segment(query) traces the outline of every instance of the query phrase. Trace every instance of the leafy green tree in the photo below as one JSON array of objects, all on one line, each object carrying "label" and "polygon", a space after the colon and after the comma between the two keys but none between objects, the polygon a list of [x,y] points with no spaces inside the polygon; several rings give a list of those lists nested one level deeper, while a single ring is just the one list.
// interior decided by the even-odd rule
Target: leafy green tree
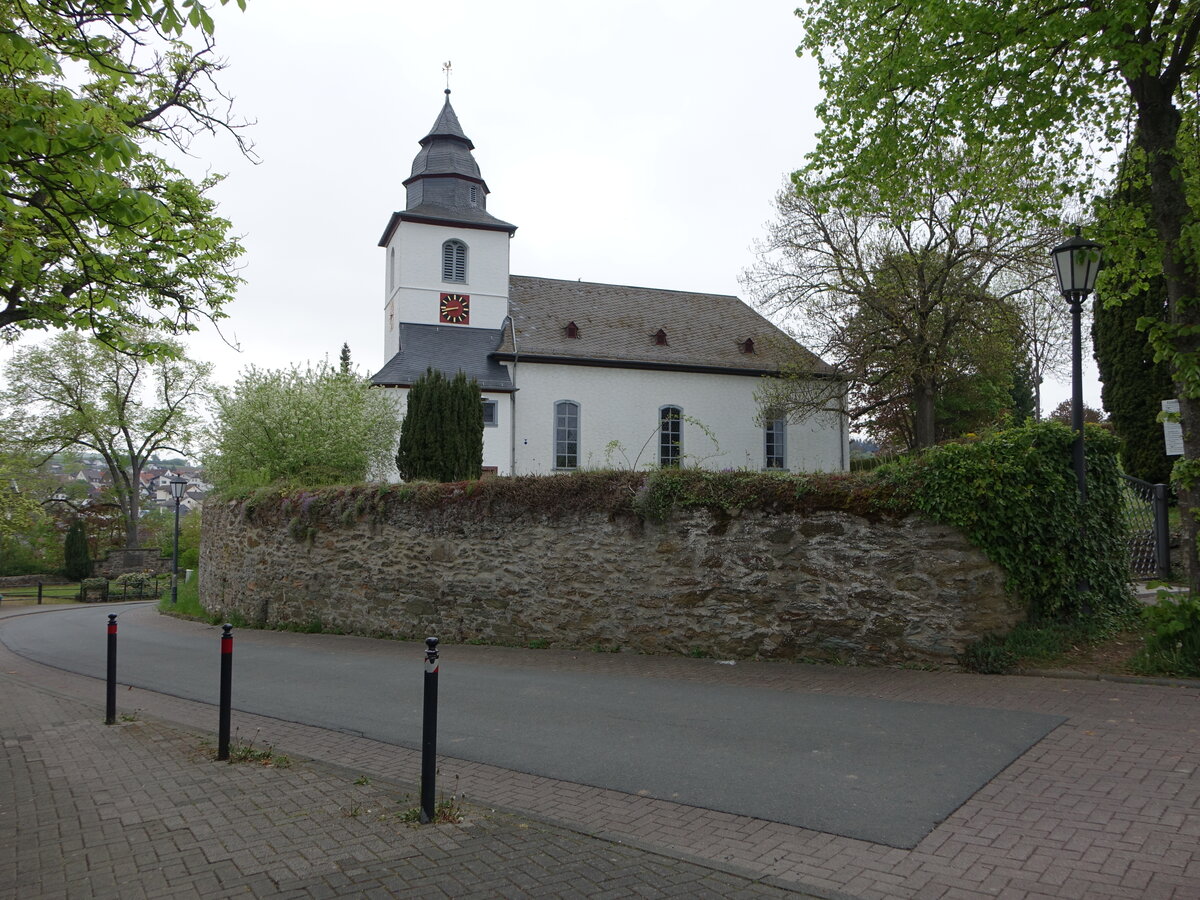
[{"label": "leafy green tree", "polygon": [[1153,483],[1164,483],[1169,480],[1173,460],[1166,456],[1162,426],[1158,420],[1162,400],[1174,397],[1169,365],[1157,360],[1144,328],[1139,328],[1139,320],[1161,321],[1165,313],[1165,291],[1160,277],[1154,277],[1144,291],[1126,294],[1120,304],[1106,306],[1098,297],[1094,305],[1092,333],[1095,356],[1102,384],[1102,398],[1116,434],[1121,441],[1121,461],[1126,473]]},{"label": "leafy green tree", "polygon": [[1018,360],[1013,371],[1010,395],[1010,406],[1011,426],[1018,427],[1039,418],[1038,401],[1039,393],[1034,364],[1031,357],[1027,355]]},{"label": "leafy green tree", "polygon": [[325,362],[315,367],[266,370],[250,367],[242,373],[232,389],[220,389],[214,395],[213,423],[204,454],[206,476],[222,492],[238,492],[273,484],[309,486],[359,482],[385,476],[399,429],[396,409],[384,391],[372,389],[368,380],[336,370]]},{"label": "leafy green tree", "polygon": [[[174,511],[173,504],[169,507],[156,509],[148,513],[142,520],[143,546],[158,546],[164,556],[171,556],[174,548]],[[179,543],[179,565],[181,570],[189,568],[196,569],[198,565],[202,516],[202,507],[197,507],[191,510],[181,509]]]},{"label": "leafy green tree", "polygon": [[64,576],[73,581],[78,581],[89,576],[90,572],[90,556],[83,522],[76,518],[71,521],[64,542]]},{"label": "leafy green tree", "polygon": [[460,371],[453,379],[448,379],[439,371],[431,368],[413,383],[409,390],[396,461],[401,477],[405,480],[431,480],[443,482],[477,479],[481,476],[484,426],[481,395],[478,383]]},{"label": "leafy green tree", "polygon": [[31,489],[30,480],[37,467],[27,454],[0,450],[0,537],[21,533],[31,528],[42,515],[43,492]]},{"label": "leafy green tree", "polygon": [[1012,374],[1022,337],[1021,323],[1011,298],[1050,278],[1048,233],[1016,234],[984,227],[995,209],[973,197],[924,191],[923,219],[913,224],[882,210],[858,214],[827,204],[825,185],[798,177],[777,199],[779,214],[761,251],[759,263],[744,279],[762,307],[788,316],[800,333],[801,342],[833,367],[841,378],[811,378],[812,357],[800,358],[783,379],[764,380],[758,392],[760,408],[798,419],[844,402],[849,415],[873,436],[890,445],[926,448],[958,427],[969,431],[995,420],[1008,405]]},{"label": "leafy green tree", "polygon": [[[1072,402],[1069,398],[1062,401],[1047,417],[1048,421],[1066,425],[1070,427],[1072,423]],[[1102,412],[1084,404],[1083,411],[1083,419],[1085,424],[1102,424],[1105,420]]]},{"label": "leafy green tree", "polygon": [[[127,547],[137,547],[142,492],[140,474],[155,454],[165,450],[185,454],[196,429],[198,402],[206,395],[211,366],[187,360],[182,346],[166,338],[145,338],[130,343],[127,351],[119,351],[104,343],[69,332],[57,335],[43,345],[21,347],[4,368],[8,386],[0,392],[0,408],[8,407],[0,428],[0,447],[48,458],[71,446],[99,454],[108,470],[115,502],[119,508]],[[174,357],[152,363],[146,353]]]},{"label": "leafy green tree", "polygon": [[[1061,4],[1038,0],[951,2],[947,0],[867,0],[847,5],[838,0],[809,0],[799,12],[806,32],[801,50],[816,57],[825,96],[817,111],[823,123],[805,172],[820,176],[832,203],[855,210],[886,208],[920,215],[911,188],[914,176],[931,178],[944,189],[985,189],[1012,202],[1006,222],[1015,227],[1054,215],[1068,197],[1087,196],[1110,171],[1105,161],[1132,135],[1132,147],[1143,157],[1154,258],[1166,285],[1168,318],[1149,329],[1156,352],[1170,361],[1180,403],[1186,458],[1174,467],[1183,508],[1200,508],[1200,341],[1200,222],[1187,186],[1200,162],[1185,120],[1195,114],[1197,102],[1197,43],[1200,38],[1200,3],[1141,0],[1103,4]],[[1196,518],[1184,515],[1186,568],[1194,591],[1200,591]],[[983,164],[968,172],[946,164],[940,145],[950,139]]]},{"label": "leafy green tree", "polygon": [[[248,153],[238,125],[223,119],[224,98],[213,78],[224,66],[213,57],[212,22],[203,0],[0,0],[0,186],[0,334],[11,340],[26,329],[85,329],[120,347],[131,328],[175,332],[194,329],[197,317],[218,318],[240,282],[233,265],[243,250],[208,194],[218,177],[192,181],[167,162],[160,151],[185,150],[196,133],[226,131]],[[180,40],[186,30],[200,38],[198,48]],[[161,342],[158,352],[168,352],[172,345]]]}]

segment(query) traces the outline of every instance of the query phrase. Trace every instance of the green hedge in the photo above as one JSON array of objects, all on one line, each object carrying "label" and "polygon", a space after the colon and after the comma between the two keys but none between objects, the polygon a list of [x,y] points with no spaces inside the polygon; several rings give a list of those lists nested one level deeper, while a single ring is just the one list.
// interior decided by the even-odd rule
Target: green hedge
[{"label": "green hedge", "polygon": [[[1126,531],[1117,458],[1119,441],[1103,428],[1086,426],[1087,506],[1080,508],[1076,477],[1071,464],[1072,430],[1060,424],[1041,422],[992,434],[976,441],[937,447],[914,459],[905,460],[878,470],[879,477],[897,482],[911,490],[915,508],[934,519],[957,527],[1008,574],[1007,588],[1026,603],[1031,621],[1067,621],[1085,613],[1103,622],[1127,621],[1137,608],[1130,587]],[[1090,589],[1082,597],[1076,586],[1085,582]]]}]

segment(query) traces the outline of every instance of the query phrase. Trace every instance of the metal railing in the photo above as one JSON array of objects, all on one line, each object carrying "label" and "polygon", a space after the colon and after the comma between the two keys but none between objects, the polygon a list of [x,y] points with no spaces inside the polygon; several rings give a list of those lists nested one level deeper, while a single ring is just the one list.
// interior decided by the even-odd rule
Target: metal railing
[{"label": "metal railing", "polygon": [[1122,475],[1123,495],[1126,520],[1129,527],[1129,545],[1131,568],[1135,575],[1152,578],[1169,579],[1171,570],[1170,553],[1170,535],[1168,514],[1169,490],[1166,484],[1154,484],[1126,475]]}]

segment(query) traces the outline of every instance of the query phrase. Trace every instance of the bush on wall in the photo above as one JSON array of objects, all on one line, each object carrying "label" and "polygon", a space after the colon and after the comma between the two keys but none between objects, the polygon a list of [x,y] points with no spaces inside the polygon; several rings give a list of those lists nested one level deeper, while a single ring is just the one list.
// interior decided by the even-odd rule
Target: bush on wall
[{"label": "bush on wall", "polygon": [[[1130,589],[1126,535],[1117,460],[1118,440],[1102,428],[1086,426],[1087,503],[1081,510],[1071,458],[1072,430],[1059,424],[1043,422],[995,433],[975,442],[939,446],[918,457],[879,469],[879,477],[892,479],[911,487],[915,507],[937,521],[956,526],[1008,574],[1008,589],[1025,601],[1031,621],[1064,621],[1088,612],[1100,625],[1127,621],[1137,608]],[[1076,586],[1087,583],[1085,598]]]}]

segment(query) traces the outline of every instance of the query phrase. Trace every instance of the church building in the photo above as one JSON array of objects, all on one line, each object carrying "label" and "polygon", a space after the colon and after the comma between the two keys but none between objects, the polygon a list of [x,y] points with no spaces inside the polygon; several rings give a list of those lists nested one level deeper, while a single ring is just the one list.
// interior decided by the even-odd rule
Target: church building
[{"label": "church building", "polygon": [[778,375],[782,366],[802,358],[816,377],[832,377],[829,367],[736,297],[511,275],[508,246],[518,228],[487,211],[488,190],[446,91],[446,102],[413,161],[404,210],[392,214],[378,245],[385,249],[384,357],[387,362],[371,381],[394,392],[401,410],[410,385],[431,366],[452,378],[460,370],[479,381],[484,402],[484,471],[499,474],[546,474],[588,468],[700,467],[710,469],[838,471],[848,469],[848,431],[845,416],[835,409],[792,424],[782,418],[760,423],[754,391],[760,379]]}]

